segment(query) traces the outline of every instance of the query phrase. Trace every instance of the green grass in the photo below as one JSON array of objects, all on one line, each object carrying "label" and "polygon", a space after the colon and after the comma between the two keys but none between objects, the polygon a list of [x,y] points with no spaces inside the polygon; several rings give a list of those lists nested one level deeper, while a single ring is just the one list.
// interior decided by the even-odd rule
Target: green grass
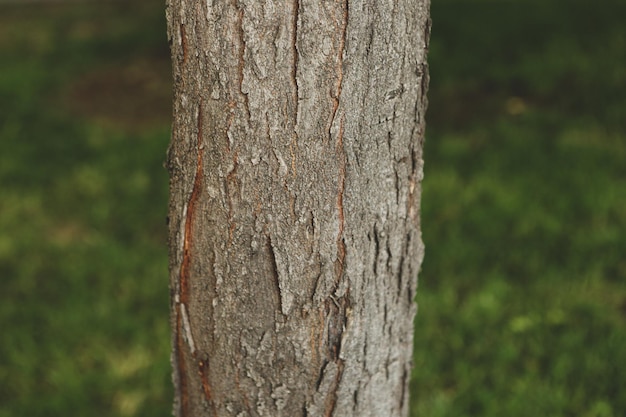
[{"label": "green grass", "polygon": [[412,416],[576,416],[603,417],[625,415],[626,351],[626,191],[626,100],[626,30],[617,17],[626,13],[626,5],[570,2],[565,9],[559,2],[485,2],[478,5],[454,1],[433,2],[433,30],[430,59],[432,77],[426,151],[426,176],[423,193],[423,230],[427,251],[420,279],[412,405]]},{"label": "green grass", "polygon": [[162,10],[154,2],[125,6],[121,4],[0,6],[0,179],[2,186],[0,205],[0,256],[2,341],[0,345],[0,416],[169,416],[172,398],[170,383],[167,272],[165,224],[167,201],[167,175],[162,165],[169,135],[170,86],[168,54]]},{"label": "green grass", "polygon": [[[422,218],[427,253],[420,278],[412,400],[412,417],[516,416],[613,417],[626,416],[626,191],[626,28],[622,23],[626,5],[607,0],[601,4],[545,2],[435,0],[432,6],[431,81]],[[0,6],[0,324],[0,416],[170,416],[172,394],[170,380],[166,240],[167,175],[162,165],[169,136],[170,74],[162,1]]]}]

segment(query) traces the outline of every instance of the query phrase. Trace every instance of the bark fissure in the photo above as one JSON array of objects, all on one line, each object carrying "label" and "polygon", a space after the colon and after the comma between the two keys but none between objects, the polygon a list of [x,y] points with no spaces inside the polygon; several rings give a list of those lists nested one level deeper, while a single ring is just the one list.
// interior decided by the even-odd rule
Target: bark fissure
[{"label": "bark fissure", "polygon": [[278,309],[284,316],[283,296],[281,286],[281,280],[278,267],[277,259],[274,247],[271,240],[271,236],[267,234],[267,244],[269,252],[271,257],[272,267],[273,276],[276,290],[279,302],[278,305]]},{"label": "bark fissure", "polygon": [[191,326],[187,312],[187,308],[189,301],[189,290],[190,270],[192,258],[192,248],[193,222],[195,218],[203,180],[203,158],[202,135],[202,103],[200,101],[197,112],[197,144],[196,148],[197,156],[193,185],[188,202],[184,205],[183,216],[184,227],[183,231],[182,260],[174,299],[176,314],[176,344],[175,348],[177,359],[177,366],[180,394],[180,406],[182,415],[187,415],[189,407],[188,382],[185,348],[187,345],[191,354],[195,355],[195,345],[192,333]]},{"label": "bark fissure", "polygon": [[244,30],[243,31],[244,13],[244,9],[239,7],[237,0],[234,0],[234,6],[237,11],[237,24],[235,37],[236,37],[238,65],[237,67],[238,81],[238,91],[243,99],[244,109],[247,116],[247,120],[251,121],[251,114],[248,95],[243,90],[245,59],[246,46]]},{"label": "bark fissure", "polygon": [[334,89],[331,93],[332,101],[332,110],[328,130],[329,138],[332,138],[332,128],[340,103],[342,89],[343,75],[343,59],[345,46],[348,21],[348,1],[344,0],[342,6],[342,10],[339,23],[335,16],[335,20],[338,29],[339,35],[335,70],[336,78]]},{"label": "bark fissure", "polygon": [[187,416],[189,408],[189,393],[187,369],[185,362],[185,356],[183,352],[184,348],[184,343],[182,333],[182,316],[180,312],[180,305],[176,305],[177,316],[176,323],[176,343],[174,347],[174,353],[176,362],[177,384],[178,391],[177,396],[179,410],[176,411],[182,416]]},{"label": "bark fissure", "polygon": [[405,397],[407,396],[408,388],[408,384],[410,380],[407,370],[406,369],[403,371],[402,378],[402,385],[400,403],[400,409],[404,408],[405,404]]},{"label": "bark fissure", "polygon": [[[249,400],[247,391],[241,384],[241,368],[237,365],[235,375],[235,383],[236,389],[242,399],[243,408],[247,411],[248,415],[253,415],[252,407]],[[241,357],[238,357],[238,363],[241,363]]]},{"label": "bark fissure", "polygon": [[344,367],[344,361],[339,358],[336,362],[337,368],[336,375],[332,385],[330,388],[325,405],[325,409],[323,415],[325,417],[332,417],[337,403],[339,386],[343,375]]},{"label": "bark fissure", "polygon": [[338,231],[336,240],[337,250],[337,260],[335,264],[335,283],[333,293],[338,287],[343,275],[346,250],[346,246],[343,238],[345,225],[344,203],[343,205],[346,176],[346,160],[345,151],[343,146],[344,124],[344,117],[341,118],[339,130],[337,136],[336,151],[339,161],[337,199]]},{"label": "bark fissure", "polygon": [[179,26],[179,30],[181,43],[182,53],[182,63],[185,64],[187,60],[188,51],[186,34],[184,25],[181,23]]},{"label": "bark fissure", "polygon": [[179,302],[183,304],[187,304],[189,299],[189,278],[190,274],[189,270],[191,261],[192,232],[193,221],[199,199],[202,186],[203,176],[203,158],[202,135],[202,102],[200,102],[197,112],[197,160],[194,179],[193,186],[184,214],[183,251],[183,257],[180,269],[178,292]]},{"label": "bark fissure", "polygon": [[[344,202],[344,197],[346,178],[346,155],[344,146],[345,118],[342,114],[336,136],[335,152],[338,162],[338,175],[337,182],[338,186],[336,206],[338,219],[338,231],[336,241],[337,251],[335,265],[335,281],[329,297],[326,301],[326,310],[328,319],[327,336],[328,355],[330,360],[336,364],[337,370],[332,386],[326,395],[324,417],[331,417],[336,407],[339,387],[344,373],[344,360],[340,358],[342,338],[347,324],[347,316],[346,311],[349,307],[349,289],[338,300],[334,296],[344,276],[346,249],[344,238],[345,223]],[[329,127],[329,138],[332,137],[332,128],[340,107],[343,78],[343,59],[345,51],[348,20],[348,1],[345,0],[342,5],[341,16],[338,25],[339,39],[337,49],[336,65],[335,70],[336,78],[334,90],[331,94],[333,101]]]},{"label": "bark fissure", "polygon": [[299,9],[300,7],[299,0],[293,0],[293,10],[294,10],[291,23],[291,39],[292,57],[293,61],[291,73],[291,81],[293,90],[294,110],[294,120],[293,125],[297,127],[298,115],[298,104],[299,96],[297,75],[298,77],[298,69],[299,53],[297,44],[298,38],[298,29]]},{"label": "bark fissure", "polygon": [[293,57],[293,61],[291,75],[291,82],[293,90],[293,129],[292,138],[290,146],[292,175],[294,178],[297,174],[296,165],[296,152],[298,148],[298,134],[297,130],[299,114],[299,100],[298,73],[299,53],[297,44],[298,40],[298,22],[300,14],[300,4],[299,0],[293,0],[293,16],[291,24],[291,45]]},{"label": "bark fissure", "polygon": [[217,415],[217,409],[213,400],[212,396],[210,380],[210,375],[209,358],[207,358],[198,360],[198,371],[201,379],[201,383],[204,396],[213,413],[213,415]]},{"label": "bark fissure", "polygon": [[231,246],[233,242],[234,234],[236,227],[236,223],[234,217],[234,208],[236,203],[235,198],[238,189],[237,184],[238,153],[235,151],[232,156],[232,165],[225,179],[225,187],[227,196],[228,216],[229,231],[227,247]]}]

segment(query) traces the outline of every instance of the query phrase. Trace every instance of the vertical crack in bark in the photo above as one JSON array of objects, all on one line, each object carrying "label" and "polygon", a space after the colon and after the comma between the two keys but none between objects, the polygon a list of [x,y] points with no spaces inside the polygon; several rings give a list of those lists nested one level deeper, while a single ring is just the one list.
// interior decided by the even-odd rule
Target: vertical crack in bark
[{"label": "vertical crack in bark", "polygon": [[410,253],[408,253],[408,248],[405,242],[403,242],[403,246],[401,252],[400,258],[398,264],[398,270],[396,274],[397,278],[397,286],[398,284],[397,294],[398,302],[400,300],[404,286],[403,281],[404,283],[404,265],[406,261],[410,256]]},{"label": "vertical crack in bark", "polygon": [[406,399],[406,397],[408,390],[409,377],[408,374],[406,367],[403,371],[401,392],[400,405],[399,409],[404,411],[404,406]]},{"label": "vertical crack in bark", "polygon": [[293,12],[291,40],[292,45],[293,61],[291,76],[291,80],[293,91],[293,96],[294,114],[292,139],[290,144],[291,162],[292,176],[296,177],[296,152],[298,145],[298,137],[297,128],[299,104],[299,89],[297,81],[297,76],[299,60],[299,51],[297,46],[298,36],[298,29],[299,9],[300,7],[299,0],[293,0]]},{"label": "vertical crack in bark", "polygon": [[396,197],[395,202],[397,207],[398,206],[399,207],[401,203],[401,195],[402,197],[401,190],[401,184],[400,175],[398,171],[398,167],[395,163],[394,166],[394,186]]},{"label": "vertical crack in bark", "polygon": [[174,353],[176,360],[176,369],[178,376],[178,386],[176,387],[179,391],[179,395],[180,401],[178,405],[179,409],[177,416],[188,416],[189,405],[188,384],[185,362],[183,353],[184,343],[182,333],[182,315],[180,311],[180,304],[176,304],[176,310],[177,315],[176,324],[176,343],[174,349]]},{"label": "vertical crack in bark", "polygon": [[188,56],[188,50],[186,32],[183,24],[181,22],[180,27],[181,47],[183,55],[182,58],[182,64],[186,63]]},{"label": "vertical crack in bark", "polygon": [[299,51],[297,46],[298,36],[299,3],[299,0],[293,0],[293,18],[291,24],[291,43],[293,58],[293,64],[291,74],[291,80],[293,91],[293,96],[295,108],[294,117],[294,127],[296,126],[298,114],[298,103],[299,93],[297,79],[297,75],[299,59]]},{"label": "vertical crack in bark", "polygon": [[341,8],[343,8],[340,25],[340,34],[337,57],[336,60],[336,79],[335,90],[331,92],[333,104],[330,121],[328,127],[329,139],[331,136],[331,129],[339,106],[343,80],[343,55],[346,41],[346,37],[348,20],[348,1],[345,0]]},{"label": "vertical crack in bark", "polygon": [[320,370],[315,389],[319,389],[323,376],[325,363],[327,363],[323,355],[324,340],[323,340],[325,321],[324,310],[320,308],[317,312],[316,320],[311,319],[310,338],[310,344],[312,355],[311,369],[318,369]]},{"label": "vertical crack in bark", "polygon": [[380,241],[378,232],[377,227],[377,225],[375,224],[372,232],[372,236],[374,241],[374,253],[372,258],[373,264],[372,268],[373,274],[374,276],[378,276],[378,261],[380,254]]},{"label": "vertical crack in bark", "polygon": [[271,239],[271,237],[268,233],[267,238],[267,244],[269,251],[271,259],[272,265],[272,270],[275,286],[277,292],[278,302],[278,310],[284,315],[283,309],[283,305],[282,292],[280,283],[280,279],[275,251]]},{"label": "vertical crack in bark", "polygon": [[226,148],[228,153],[232,152],[231,138],[229,133],[233,123],[235,116],[235,111],[237,104],[235,99],[232,97],[228,104],[228,114],[226,120]]},{"label": "vertical crack in bark", "polygon": [[359,404],[358,397],[359,392],[358,389],[353,392],[353,397],[352,395],[353,400],[352,411],[355,412],[357,411],[358,405]]},{"label": "vertical crack in bark", "polygon": [[185,220],[183,246],[183,258],[180,269],[179,292],[179,302],[186,304],[188,301],[188,291],[189,269],[191,260],[192,232],[192,227],[198,201],[202,186],[203,178],[203,155],[202,136],[203,132],[202,119],[202,108],[203,104],[201,100],[198,108],[197,143],[197,158],[196,171],[192,191],[187,206],[187,210],[185,214]]},{"label": "vertical crack in bark", "polygon": [[[335,281],[329,297],[326,301],[327,329],[327,338],[328,358],[337,365],[338,369],[332,388],[326,397],[324,416],[331,416],[337,400],[337,392],[343,371],[343,361],[340,357],[341,343],[343,333],[347,324],[346,311],[349,305],[349,289],[337,300],[334,295],[340,285],[344,272],[346,249],[344,238],[345,224],[344,199],[346,172],[346,156],[343,142],[345,118],[342,114],[339,124],[335,146],[338,164],[337,195],[337,203],[338,229],[336,241],[337,251],[337,258],[334,265]],[[329,128],[329,135],[331,135],[331,129],[337,114],[340,100],[343,77],[343,51],[345,46],[348,6],[346,1],[343,6],[336,70],[337,79],[333,95],[333,105]]]},{"label": "vertical crack in bark", "polygon": [[[415,293],[414,292],[417,287],[413,287],[411,279],[409,280],[407,286],[407,300],[409,305],[414,302]],[[408,269],[407,274],[410,277],[416,276],[419,271],[413,271],[413,262],[408,262],[407,265]],[[406,241],[407,248],[413,248],[412,241],[412,235],[410,232],[407,238],[407,243]],[[421,245],[421,240],[418,236],[418,245]],[[423,251],[423,246],[421,250]],[[419,264],[418,267],[419,270]],[[416,286],[416,281],[415,284]]]},{"label": "vertical crack in bark", "polygon": [[233,197],[237,189],[236,184],[237,179],[236,174],[238,166],[238,152],[235,151],[233,155],[233,166],[231,170],[226,177],[226,191],[228,202],[228,212],[229,234],[229,238],[227,243],[227,247],[230,247],[233,241],[236,225],[233,214],[234,212],[234,208]]},{"label": "vertical crack in bark", "polygon": [[338,221],[339,225],[337,239],[337,259],[335,263],[335,282],[330,297],[326,301],[326,312],[328,319],[327,336],[328,358],[337,365],[337,373],[333,385],[326,398],[324,416],[331,416],[336,404],[339,386],[343,373],[344,363],[340,356],[342,337],[347,324],[347,310],[350,304],[349,297],[349,287],[339,299],[333,297],[343,278],[346,247],[343,237],[345,225],[345,218],[343,202],[345,187],[346,163],[345,151],[343,147],[344,121],[342,116],[337,139],[336,150],[339,157],[339,173],[337,199]]},{"label": "vertical crack in bark", "polygon": [[[186,368],[184,349],[186,337],[191,353],[195,352],[190,326],[185,320],[186,306],[189,300],[189,286],[193,224],[203,179],[203,158],[202,135],[202,100],[198,106],[197,160],[196,170],[193,187],[186,208],[184,225],[183,254],[179,275],[179,280],[175,297],[176,321],[176,342],[175,351],[179,383],[180,396],[181,400],[180,407],[180,415],[187,416],[189,407],[188,379]],[[185,330],[190,334],[185,337]]]},{"label": "vertical crack in bark", "polygon": [[[419,225],[419,207],[415,207],[420,203],[416,200],[419,198],[419,193],[420,189],[417,186],[421,176],[421,174],[417,171],[421,169],[419,158],[420,160],[419,147],[422,145],[416,144],[411,141],[411,149],[410,153],[411,165],[411,172],[409,180],[409,189],[407,205],[407,213],[411,222],[415,225]],[[418,99],[415,104],[416,108],[416,117],[419,117],[418,113],[419,103]],[[418,131],[418,135],[422,136],[419,132],[422,128],[417,127]],[[411,136],[414,137],[415,132],[412,131]],[[414,126],[413,130],[416,129]]]},{"label": "vertical crack in bark", "polygon": [[329,360],[336,362],[340,361],[340,355],[343,332],[344,332],[347,324],[347,320],[346,311],[349,306],[349,293],[337,299],[333,297],[326,301],[326,310],[328,319],[327,332],[327,338],[328,356]]},{"label": "vertical crack in bark", "polygon": [[243,92],[244,69],[245,65],[245,51],[246,45],[243,28],[244,9],[238,7],[236,0],[235,1],[235,7],[237,11],[237,28],[238,60],[238,65],[237,69],[238,77],[238,86],[239,92],[242,96],[244,102],[244,106],[248,118],[248,122],[250,122],[251,118],[248,95]]},{"label": "vertical crack in bark", "polygon": [[212,398],[212,391],[209,379],[210,370],[209,365],[209,358],[199,360],[198,365],[199,370],[198,371],[201,379],[201,383],[204,395],[207,402],[210,406],[213,412],[213,415],[217,415],[217,409],[215,404]]},{"label": "vertical crack in bark", "polygon": [[[246,389],[241,386],[241,371],[244,361],[239,352],[236,356],[236,360],[237,366],[234,367],[236,368],[235,375],[235,382],[236,388],[240,395],[243,401],[243,404],[249,416],[253,415],[252,408],[247,393]],[[214,415],[217,416],[217,414]]]},{"label": "vertical crack in bark", "polygon": [[291,166],[292,176],[295,178],[297,174],[296,165],[296,151],[298,147],[298,137],[297,133],[294,128],[294,131],[292,135],[292,139],[290,145]]},{"label": "vertical crack in bark", "polygon": [[327,397],[326,397],[324,413],[323,416],[326,417],[331,417],[336,406],[338,395],[337,396],[340,383],[342,378],[344,367],[344,361],[340,359],[336,360],[337,368],[337,372],[333,384]]},{"label": "vertical crack in bark", "polygon": [[[427,96],[429,85],[430,78],[429,71],[428,63],[425,62],[420,65],[418,72],[421,77],[420,82],[420,100],[423,105],[421,110],[424,115],[426,111],[428,103]],[[424,128],[424,121],[420,124],[422,131]]]},{"label": "vertical crack in bark", "polygon": [[428,17],[425,22],[424,29],[424,48],[425,52],[428,52],[429,48],[430,41],[430,37],[432,26],[432,18]]},{"label": "vertical crack in bark", "polygon": [[346,247],[343,237],[345,222],[343,200],[345,188],[346,164],[346,157],[343,145],[344,123],[344,117],[342,116],[340,123],[339,131],[337,136],[336,151],[339,161],[338,184],[337,200],[338,220],[339,225],[336,243],[337,247],[337,260],[335,263],[335,288],[332,290],[335,291],[342,277],[343,273]]}]

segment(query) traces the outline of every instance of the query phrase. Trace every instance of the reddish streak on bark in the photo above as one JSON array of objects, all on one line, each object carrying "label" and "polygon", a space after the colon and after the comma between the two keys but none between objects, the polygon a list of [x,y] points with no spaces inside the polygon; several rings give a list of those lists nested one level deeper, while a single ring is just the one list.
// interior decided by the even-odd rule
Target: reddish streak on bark
[{"label": "reddish streak on bark", "polygon": [[202,141],[202,101],[198,110],[198,126],[197,165],[193,188],[187,206],[184,234],[183,251],[183,259],[181,265],[179,276],[179,299],[176,308],[177,317],[176,326],[176,351],[178,367],[181,401],[181,416],[187,416],[189,408],[189,399],[185,358],[183,353],[185,344],[183,335],[182,310],[181,304],[187,305],[189,298],[189,281],[191,257],[192,231],[192,224],[202,184],[203,172],[203,153],[201,145]]},{"label": "reddish streak on bark", "polygon": [[[248,415],[252,415],[252,411],[248,397],[246,393],[246,390],[241,388],[240,381],[240,369],[238,366],[236,369],[235,378],[235,382],[237,389],[242,397],[243,399],[244,407],[245,405],[247,412],[248,410]],[[237,359],[237,363],[241,363],[243,358],[239,357]]]},{"label": "reddish streak on bark", "polygon": [[337,367],[337,373],[333,385],[330,389],[330,392],[325,401],[324,417],[331,417],[335,408],[337,400],[337,392],[342,376],[344,368],[344,364],[343,360],[339,359],[336,361]]},{"label": "reddish streak on bark", "polygon": [[187,60],[188,54],[187,44],[186,33],[183,24],[180,24],[180,28],[181,44],[183,55],[183,62],[184,64]]},{"label": "reddish streak on bark", "polygon": [[208,360],[199,360],[199,373],[201,378],[202,386],[205,398],[211,406],[213,410],[213,414],[217,416],[217,411],[214,403],[212,400],[211,387],[208,379],[209,377],[209,364]]},{"label": "reddish streak on bark", "polygon": [[[345,219],[343,200],[345,190],[346,160],[343,142],[345,118],[341,116],[336,143],[336,152],[338,156],[339,168],[337,202],[339,226],[337,238],[337,260],[335,264],[335,291],[339,285],[343,274],[346,248],[343,238]],[[334,314],[339,316],[340,322],[332,323],[334,332],[328,342],[332,344],[332,354],[331,358],[337,366],[337,373],[333,384],[325,400],[324,417],[332,417],[337,401],[337,394],[344,370],[344,361],[339,357],[341,345],[341,338],[346,322],[346,311],[349,301],[349,293],[345,293],[338,302],[332,298],[332,302],[337,306]],[[346,0],[343,4],[343,13],[341,23],[341,34],[339,42],[336,72],[337,76],[333,105],[330,129],[335,118],[339,106],[343,76],[343,51],[345,47],[346,31],[348,20],[348,5]],[[334,317],[330,317],[333,322]]]},{"label": "reddish streak on bark", "polygon": [[342,276],[346,245],[343,241],[344,223],[345,219],[344,215],[343,198],[345,187],[345,176],[346,164],[343,146],[344,123],[344,119],[342,116],[337,140],[337,152],[340,156],[337,203],[339,222],[339,229],[337,237],[337,249],[336,284],[337,286]]},{"label": "reddish streak on bark", "polygon": [[183,259],[180,270],[179,295],[181,304],[187,304],[189,296],[189,271],[191,260],[190,255],[192,239],[192,226],[198,200],[202,185],[203,175],[203,162],[202,137],[202,101],[199,106],[198,115],[198,138],[197,153],[198,151],[196,172],[193,187],[187,207],[184,235],[183,254]]},{"label": "reddish streak on bark", "polygon": [[208,378],[209,366],[208,361],[200,360],[199,363],[199,373],[201,377],[202,385],[205,396],[209,402],[211,399],[211,388],[208,382]]},{"label": "reddish streak on bark", "polygon": [[[339,130],[336,142],[336,152],[339,156],[339,174],[337,202],[339,221],[339,232],[337,238],[338,259],[335,267],[336,277],[336,281],[335,285],[338,285],[342,274],[345,255],[345,244],[342,239],[344,228],[344,220],[343,197],[345,186],[345,173],[346,167],[345,152],[343,148],[344,125],[345,119],[342,115],[340,122]],[[339,104],[342,89],[343,73],[343,52],[345,47],[348,18],[348,6],[347,1],[344,1],[341,19],[341,29],[338,50],[336,74],[337,73],[336,91],[335,93],[331,120],[334,120]]]}]

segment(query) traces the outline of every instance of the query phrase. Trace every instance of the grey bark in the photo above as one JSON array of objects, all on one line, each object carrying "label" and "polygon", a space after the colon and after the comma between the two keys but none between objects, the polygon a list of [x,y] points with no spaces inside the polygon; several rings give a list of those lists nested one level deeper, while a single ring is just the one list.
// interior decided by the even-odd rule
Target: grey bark
[{"label": "grey bark", "polygon": [[427,81],[426,53],[429,34],[429,0],[348,1],[344,0],[170,0],[166,9],[174,72],[174,121],[168,161],[170,173],[170,261],[173,382],[176,394],[174,412],[179,416],[407,416],[417,276],[423,255],[419,217],[419,199],[423,168],[422,151]]}]

